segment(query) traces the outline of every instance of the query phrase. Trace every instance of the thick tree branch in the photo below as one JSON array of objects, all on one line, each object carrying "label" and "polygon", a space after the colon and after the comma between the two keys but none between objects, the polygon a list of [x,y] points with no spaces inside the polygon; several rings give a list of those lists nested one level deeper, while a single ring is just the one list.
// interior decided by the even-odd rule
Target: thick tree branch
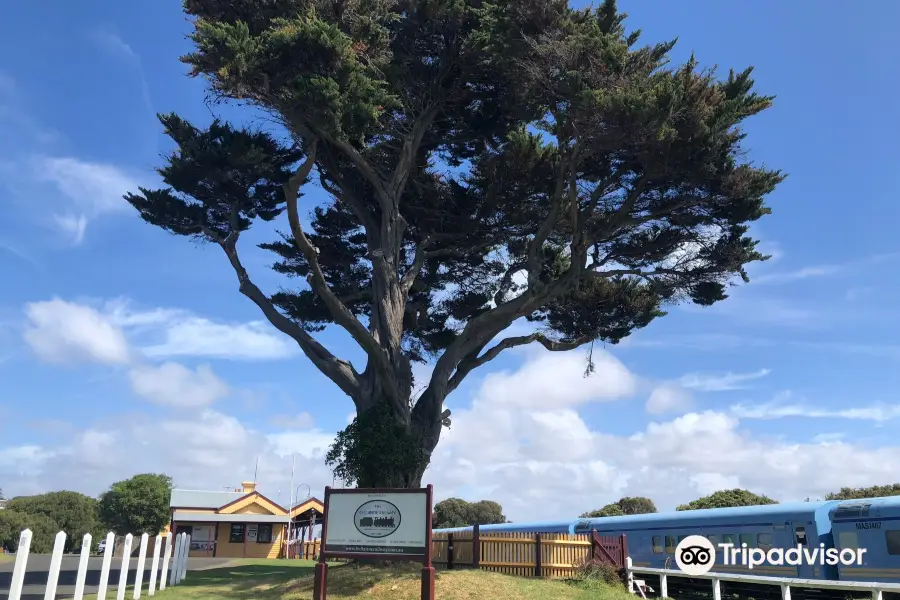
[{"label": "thick tree branch", "polygon": [[352,145],[345,141],[334,137],[316,128],[312,128],[313,133],[338,150],[352,162],[372,188],[383,212],[391,212],[392,203],[383,179],[374,169],[365,158]]},{"label": "thick tree branch", "polygon": [[204,227],[204,233],[219,244],[223,249],[238,278],[240,292],[256,304],[270,323],[277,329],[292,338],[315,366],[357,403],[360,396],[360,377],[350,363],[336,357],[304,329],[281,313],[277,309],[259,288],[253,283],[239,258],[236,247],[238,232],[233,231],[224,239],[213,231]]},{"label": "thick tree branch", "polygon": [[399,159],[391,177],[387,190],[394,203],[395,210],[404,190],[410,174],[413,169],[413,162],[421,144],[425,134],[431,126],[438,113],[438,105],[432,105],[427,107],[415,121],[410,135],[404,140]]},{"label": "thick tree branch", "polygon": [[337,324],[346,330],[366,353],[369,358],[379,371],[390,382],[395,385],[395,379],[389,359],[377,341],[368,330],[332,291],[325,278],[318,260],[318,252],[306,236],[301,225],[298,210],[299,188],[309,175],[316,159],[317,140],[313,140],[307,159],[284,185],[283,190],[287,206],[288,219],[295,244],[304,255],[310,268],[310,275],[308,281],[313,290],[322,300]]},{"label": "thick tree branch", "polygon": [[491,361],[501,354],[504,350],[536,342],[540,343],[545,348],[550,351],[566,351],[575,349],[592,340],[591,336],[584,336],[569,342],[564,342],[550,339],[539,333],[535,333],[525,336],[516,336],[503,339],[496,345],[483,354],[461,361],[448,383],[448,394],[457,388],[471,371]]},{"label": "thick tree branch", "polygon": [[534,238],[529,242],[527,254],[527,267],[529,288],[537,285],[542,263],[542,250],[545,242],[558,223],[567,194],[566,193],[570,178],[570,174],[574,171],[580,150],[580,144],[577,139],[571,150],[560,157],[559,170],[548,213],[536,232]]}]

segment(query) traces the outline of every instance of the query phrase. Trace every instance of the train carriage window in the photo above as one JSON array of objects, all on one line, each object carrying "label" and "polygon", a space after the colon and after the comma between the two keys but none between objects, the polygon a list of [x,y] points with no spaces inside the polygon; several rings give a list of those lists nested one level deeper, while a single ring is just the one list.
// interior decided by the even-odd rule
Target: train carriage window
[{"label": "train carriage window", "polygon": [[723,543],[726,544],[736,545],[735,538],[736,537],[732,534],[723,534]]},{"label": "train carriage window", "polygon": [[740,534],[739,538],[741,547],[745,544],[749,548],[755,547],[754,544],[754,536],[751,534]]},{"label": "train carriage window", "polygon": [[885,532],[888,554],[891,555],[900,555],[900,530],[887,530]]},{"label": "train carriage window", "polygon": [[718,546],[720,543],[719,536],[717,535],[708,535],[707,538],[714,546]]},{"label": "train carriage window", "polygon": [[674,554],[676,546],[677,546],[675,536],[665,536],[665,547],[666,553],[670,553]]},{"label": "train carriage window", "polygon": [[805,527],[796,527],[795,532],[795,545],[806,545],[807,540],[806,536]]},{"label": "train carriage window", "polygon": [[768,533],[761,533],[757,535],[757,541],[758,547],[764,550],[770,549],[772,545],[772,535]]},{"label": "train carriage window", "polygon": [[658,554],[663,553],[663,540],[662,536],[652,536],[652,552]]},{"label": "train carriage window", "polygon": [[678,537],[678,543],[680,543],[689,536],[685,535],[681,535],[679,536]]},{"label": "train carriage window", "polygon": [[839,533],[838,541],[840,549],[858,549],[858,537],[855,531],[845,531]]}]

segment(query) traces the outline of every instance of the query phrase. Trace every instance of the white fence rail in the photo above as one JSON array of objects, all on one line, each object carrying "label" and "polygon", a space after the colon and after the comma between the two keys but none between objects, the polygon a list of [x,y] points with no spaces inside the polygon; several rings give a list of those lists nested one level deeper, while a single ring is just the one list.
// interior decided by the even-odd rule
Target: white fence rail
[{"label": "white fence rail", "polygon": [[[139,600],[145,588],[148,596],[153,596],[157,588],[162,591],[165,587],[179,584],[187,575],[187,561],[190,544],[190,535],[183,533],[175,536],[175,548],[173,552],[171,535],[156,535],[148,583],[144,586],[144,573],[149,537],[146,533],[140,536],[136,575],[133,584],[132,600]],[[7,600],[21,600],[33,533],[27,529],[21,532]],[[59,532],[55,539],[43,600],[55,600],[66,537],[65,532]],[[82,543],[75,586],[74,600],[82,600],[85,594],[85,582],[90,565],[92,538],[91,534],[85,534]],[[97,600],[106,600],[114,550],[115,535],[111,532],[107,534],[97,590]],[[125,538],[116,593],[116,600],[124,600],[128,581],[128,573],[133,536],[129,533]],[[160,554],[164,539],[165,546],[161,569],[159,569]]]},{"label": "white fence rail", "polygon": [[900,592],[900,584],[892,583],[835,581],[829,580],[790,578],[711,572],[701,575],[689,575],[679,570],[642,567],[634,567],[631,558],[627,558],[627,583],[630,592],[644,594],[639,590],[641,581],[635,579],[634,574],[647,574],[658,575],[660,580],[659,596],[664,598],[668,597],[668,578],[672,577],[710,580],[714,600],[722,600],[721,583],[723,581],[780,586],[782,600],[791,600],[791,588],[807,588],[871,592],[872,600],[883,600],[883,592]]}]

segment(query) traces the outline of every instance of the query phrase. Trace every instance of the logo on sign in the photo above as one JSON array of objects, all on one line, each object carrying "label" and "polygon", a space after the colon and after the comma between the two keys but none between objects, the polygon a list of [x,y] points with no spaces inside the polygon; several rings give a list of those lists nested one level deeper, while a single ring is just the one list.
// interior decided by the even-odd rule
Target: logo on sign
[{"label": "logo on sign", "polygon": [[354,514],[354,524],[357,530],[363,535],[370,538],[384,538],[397,531],[400,526],[401,514],[398,508],[393,504],[384,500],[372,500],[361,505]]}]

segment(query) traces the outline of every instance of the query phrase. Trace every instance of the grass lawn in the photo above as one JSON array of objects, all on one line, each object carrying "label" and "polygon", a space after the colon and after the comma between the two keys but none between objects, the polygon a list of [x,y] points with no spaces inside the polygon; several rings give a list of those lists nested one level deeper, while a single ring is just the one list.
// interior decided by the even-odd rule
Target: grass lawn
[{"label": "grass lawn", "polygon": [[15,560],[15,554],[0,553],[0,563],[11,562]]},{"label": "grass lawn", "polygon": [[[163,600],[227,600],[240,599],[277,600],[312,600],[313,561],[239,560],[226,567],[189,572],[182,584],[155,596]],[[635,600],[625,589],[596,584],[588,588],[562,582],[531,579],[472,570],[438,571],[436,579],[436,600]],[[377,569],[369,567],[333,566],[329,568],[328,599],[337,600],[419,600],[420,568],[416,565],[402,565],[392,569]]]}]

